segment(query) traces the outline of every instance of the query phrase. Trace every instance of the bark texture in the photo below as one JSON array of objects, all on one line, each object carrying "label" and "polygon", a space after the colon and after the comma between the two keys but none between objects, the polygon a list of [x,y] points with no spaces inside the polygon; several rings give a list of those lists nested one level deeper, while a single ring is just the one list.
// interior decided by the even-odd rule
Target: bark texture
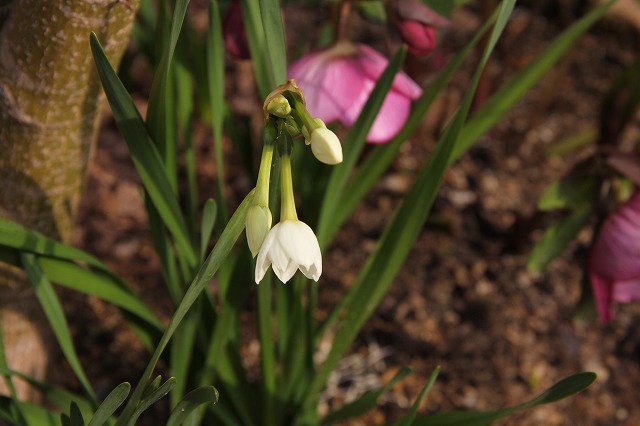
[{"label": "bark texture", "polygon": [[[37,230],[50,237],[70,242],[83,179],[91,155],[104,101],[101,86],[94,66],[89,43],[89,32],[97,33],[113,65],[118,64],[128,41],[139,0],[13,0],[6,9],[0,32],[0,215]],[[50,332],[29,284],[20,271],[0,266],[0,313],[10,367],[40,378],[45,375]],[[21,393],[26,395],[24,386]]]}]

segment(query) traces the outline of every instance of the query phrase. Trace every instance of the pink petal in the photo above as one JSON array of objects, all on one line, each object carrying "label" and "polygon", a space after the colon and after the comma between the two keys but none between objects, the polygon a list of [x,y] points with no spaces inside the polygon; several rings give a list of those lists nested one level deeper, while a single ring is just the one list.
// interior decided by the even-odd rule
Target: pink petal
[{"label": "pink petal", "polygon": [[618,302],[624,303],[628,303],[636,300],[640,300],[640,277],[631,280],[623,281],[619,281],[614,283],[613,294],[613,299]]},{"label": "pink petal", "polygon": [[364,80],[358,64],[348,57],[337,57],[328,51],[309,54],[292,64],[289,70],[289,78],[295,79],[305,97],[308,110],[312,116],[321,118],[324,122],[330,122],[336,120],[343,120],[349,110],[363,104],[368,94],[363,89]]},{"label": "pink petal", "polygon": [[609,323],[613,318],[614,314],[612,308],[612,283],[609,282],[603,279],[598,275],[590,273],[590,278],[595,301],[598,314],[603,321]]},{"label": "pink petal", "polygon": [[628,280],[640,276],[640,192],[637,192],[630,200],[623,204],[613,213],[605,221],[590,254],[590,267],[600,275],[612,281],[619,281]]},{"label": "pink petal", "polygon": [[[388,64],[388,60],[378,52],[369,46],[362,44],[355,45],[359,52],[359,60],[363,71],[369,78],[375,82],[381,75]],[[404,71],[398,72],[393,81],[391,90],[401,93],[412,99],[416,99],[422,94],[422,90]]]},{"label": "pink petal", "polygon": [[610,321],[613,317],[611,306],[612,301],[627,302],[640,299],[640,191],[637,191],[633,196],[606,219],[589,254],[587,267],[591,282],[598,311],[603,321]]},{"label": "pink petal", "polygon": [[449,26],[451,22],[422,3],[416,0],[397,0],[396,6],[397,8],[398,14],[401,20],[406,20],[410,19],[419,21],[425,24],[442,27]]},{"label": "pink petal", "polygon": [[373,124],[367,136],[367,141],[371,143],[383,143],[388,141],[397,134],[404,124],[410,112],[411,102],[408,98],[395,92],[389,92],[384,101],[380,111]]}]

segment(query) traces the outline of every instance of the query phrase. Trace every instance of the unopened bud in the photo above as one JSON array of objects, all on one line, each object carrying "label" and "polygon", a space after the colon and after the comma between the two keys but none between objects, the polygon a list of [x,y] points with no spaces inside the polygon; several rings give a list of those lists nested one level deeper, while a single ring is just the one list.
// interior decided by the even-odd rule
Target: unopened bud
[{"label": "unopened bud", "polygon": [[282,95],[278,95],[270,100],[267,106],[267,112],[270,114],[280,118],[285,118],[289,115],[291,111],[291,107],[287,99]]},{"label": "unopened bud", "polygon": [[330,130],[323,127],[315,129],[312,133],[310,142],[312,151],[315,157],[320,161],[326,164],[331,165],[340,164],[343,160],[343,155],[340,142],[337,136]]},{"label": "unopened bud", "polygon": [[320,128],[326,128],[326,123],[325,125],[324,121],[319,118],[314,118],[313,121],[315,124],[317,126],[311,129],[308,129],[307,126],[302,126],[301,132],[303,136],[305,139],[305,144],[308,145],[311,143],[311,138],[310,134],[312,134],[315,129]]},{"label": "unopened bud", "polygon": [[253,205],[248,210],[246,218],[246,233],[248,245],[253,257],[256,257],[259,252],[265,238],[271,228],[272,220],[272,216],[268,207],[259,205]]}]

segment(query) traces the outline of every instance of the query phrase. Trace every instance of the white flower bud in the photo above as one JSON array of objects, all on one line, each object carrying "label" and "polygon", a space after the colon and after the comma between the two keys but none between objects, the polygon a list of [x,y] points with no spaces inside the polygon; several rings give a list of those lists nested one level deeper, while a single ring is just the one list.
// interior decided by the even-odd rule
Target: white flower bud
[{"label": "white flower bud", "polygon": [[326,164],[333,165],[341,163],[343,160],[343,155],[341,145],[339,139],[330,129],[320,127],[316,129],[312,132],[310,141],[311,149],[315,157],[320,161]]},{"label": "white flower bud", "polygon": [[256,257],[264,241],[266,236],[271,228],[272,220],[272,216],[268,207],[259,205],[253,205],[248,210],[246,218],[246,233],[248,245],[253,257]]}]

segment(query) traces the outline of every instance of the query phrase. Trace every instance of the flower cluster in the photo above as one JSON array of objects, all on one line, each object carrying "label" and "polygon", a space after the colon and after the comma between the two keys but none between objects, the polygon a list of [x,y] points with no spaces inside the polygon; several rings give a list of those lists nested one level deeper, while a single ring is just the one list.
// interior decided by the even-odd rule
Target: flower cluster
[{"label": "flower cluster", "polygon": [[[263,150],[254,199],[247,213],[246,224],[246,234],[249,247],[256,260],[255,280],[258,284],[264,277],[270,266],[280,280],[284,283],[291,279],[298,269],[308,278],[318,281],[322,271],[322,259],[318,240],[310,227],[298,219],[294,199],[291,165],[291,154],[294,136],[303,135],[314,156],[323,163],[334,165],[342,162],[342,150],[340,142],[336,135],[326,127],[323,121],[312,117],[307,108],[302,94],[295,81],[291,80],[273,91],[264,102],[265,126],[263,132]],[[274,149],[280,157],[281,205],[280,222],[272,227],[272,216],[269,206],[269,183]]]}]

